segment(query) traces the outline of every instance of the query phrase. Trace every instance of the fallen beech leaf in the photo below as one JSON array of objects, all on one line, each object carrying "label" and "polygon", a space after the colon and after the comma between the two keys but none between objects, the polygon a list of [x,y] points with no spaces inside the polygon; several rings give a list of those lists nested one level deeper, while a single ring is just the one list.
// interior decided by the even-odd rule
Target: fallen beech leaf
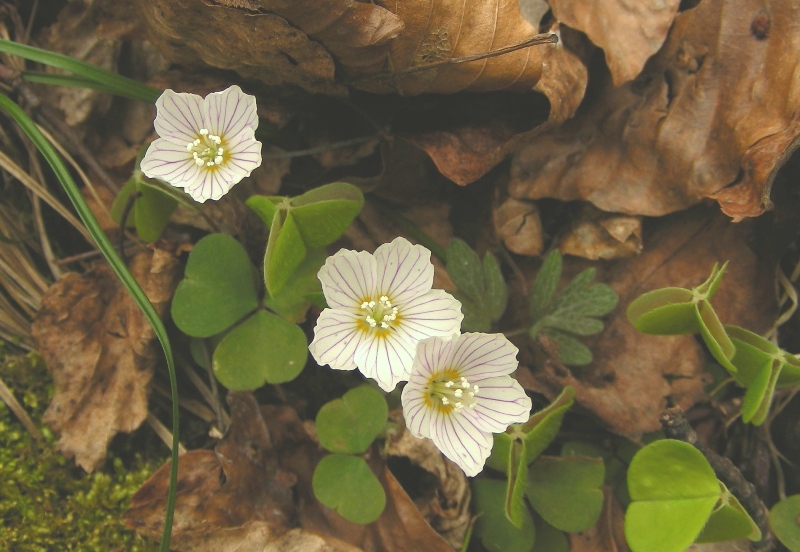
[{"label": "fallen beech leaf", "polygon": [[583,257],[592,260],[629,257],[640,253],[642,249],[641,218],[632,216],[610,214],[600,211],[588,205],[589,208],[583,210],[568,232],[560,239],[558,247],[562,253]]},{"label": "fallen beech leaf", "polygon": [[568,534],[570,543],[570,552],[631,552],[624,537],[624,517],[625,511],[616,498],[612,489],[608,487],[603,487],[604,499],[602,512],[597,524],[592,528],[582,532]]},{"label": "fallen beech leaf", "polygon": [[[44,416],[44,422],[61,434],[58,444],[59,449],[87,471],[93,471],[104,459],[111,439],[119,432],[131,432],[138,428],[147,416],[148,386],[160,355],[150,325],[108,265],[102,264],[83,275],[69,273],[53,285],[44,296],[41,307],[32,325],[32,334],[53,378],[55,394]],[[131,262],[130,269],[159,313],[164,314],[180,275],[177,258],[170,252],[157,249],[138,254]]]},{"label": "fallen beech leaf", "polygon": [[556,18],[570,27],[584,32],[594,44],[603,49],[615,86],[619,86],[637,76],[641,71],[648,59],[659,50],[665,39],[678,10],[680,0],[637,0],[632,2],[621,0],[596,0],[589,2],[577,0],[550,0],[550,5]]},{"label": "fallen beech leaf", "polygon": [[493,210],[493,221],[496,234],[500,238],[507,249],[516,254],[534,256],[540,255],[544,247],[542,226],[538,208],[533,202],[508,198]]},{"label": "fallen beech leaf", "polygon": [[[624,307],[644,292],[665,286],[692,287],[706,279],[713,263],[730,261],[729,268],[713,301],[715,309],[724,323],[734,323],[760,333],[769,328],[775,318],[776,308],[772,285],[773,269],[760,262],[749,246],[753,231],[751,224],[734,225],[721,214],[711,212],[706,208],[697,208],[654,221],[655,227],[647,238],[648,246],[641,255],[598,267],[598,281],[608,283],[619,295],[619,306],[608,321],[605,330],[596,337],[584,339],[594,354],[593,364],[579,369],[569,369],[549,359],[533,371],[533,381],[527,380],[525,385],[554,398],[566,384],[576,388],[576,402],[596,415],[613,432],[636,439],[645,433],[660,429],[658,415],[668,404],[687,409],[703,398],[704,369],[707,359],[693,336],[652,336],[639,333],[627,320]],[[567,256],[564,260],[565,272],[575,272],[586,265],[581,261]]]},{"label": "fallen beech leaf", "polygon": [[493,0],[415,0],[411,1],[381,0],[379,4],[398,15],[406,26],[403,32],[390,43],[389,60],[385,68],[386,78],[355,79],[354,86],[368,91],[386,93],[394,92],[403,95],[416,95],[424,93],[436,93],[449,94],[461,91],[530,90],[541,77],[541,53],[538,46],[529,47],[499,56],[465,63],[452,64],[404,75],[392,75],[409,68],[474,54],[480,54],[522,42],[536,35],[538,31],[522,16],[517,1]]},{"label": "fallen beech leaf", "polygon": [[[725,213],[737,219],[761,214],[769,205],[770,183],[800,134],[800,81],[794,78],[794,60],[800,56],[800,23],[793,15],[798,6],[793,2],[773,2],[767,7],[739,0],[728,2],[710,0],[677,15],[666,43],[637,80],[616,89],[609,81],[599,93],[595,104],[557,130],[534,138],[513,160],[510,194],[518,198],[554,197],[563,200],[586,199],[605,211],[658,216],[686,208],[707,197],[716,197]],[[752,22],[767,17],[769,33],[752,30]]]},{"label": "fallen beech leaf", "polygon": [[[564,39],[555,44],[548,44],[540,47],[543,58],[542,77],[533,89],[545,95],[550,103],[550,109],[548,124],[556,125],[572,117],[575,113],[583,100],[588,82],[588,71],[584,63],[579,56],[567,48]],[[562,32],[560,23],[556,22],[548,30],[561,38]]]},{"label": "fallen beech leaf", "polygon": [[[228,398],[231,414],[231,426],[226,435],[217,445],[215,451],[203,450],[190,451],[179,457],[179,477],[174,519],[172,544],[179,550],[194,550],[193,546],[201,539],[225,539],[227,535],[240,535],[243,540],[251,530],[229,531],[253,521],[265,521],[269,527],[256,527],[251,529],[277,537],[288,530],[294,515],[291,486],[295,483],[294,475],[279,468],[277,456],[267,426],[251,393],[229,392]],[[132,497],[130,508],[126,514],[126,523],[132,528],[152,538],[160,539],[169,478],[169,462],[158,470]]]},{"label": "fallen beech leaf", "polygon": [[460,549],[472,517],[469,507],[471,496],[470,488],[466,477],[461,469],[443,456],[430,439],[418,439],[404,428],[402,413],[398,409],[390,414],[390,418],[398,424],[398,432],[389,434],[385,451],[389,456],[406,459],[414,469],[401,464],[393,473],[411,494],[414,503],[426,521],[455,549]]}]

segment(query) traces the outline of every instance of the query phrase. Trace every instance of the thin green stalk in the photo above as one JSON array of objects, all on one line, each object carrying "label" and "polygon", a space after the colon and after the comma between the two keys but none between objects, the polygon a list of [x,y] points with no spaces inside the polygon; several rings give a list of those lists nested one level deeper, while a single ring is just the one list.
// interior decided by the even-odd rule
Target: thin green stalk
[{"label": "thin green stalk", "polygon": [[129,86],[120,87],[103,82],[95,81],[81,76],[56,73],[49,73],[38,71],[26,71],[21,75],[27,82],[57,86],[63,86],[96,90],[99,91],[135,100],[139,100],[150,103],[154,103],[158,96],[148,92],[146,95],[142,95],[139,90],[130,88]]},{"label": "thin green stalk", "polygon": [[148,102],[153,104],[163,91],[118,74],[68,56],[2,39],[0,39],[0,52],[14,55],[60,69],[98,83],[103,84],[119,93],[125,90],[126,96]]},{"label": "thin green stalk", "polygon": [[439,244],[410,220],[400,213],[387,202],[383,199],[371,196],[368,201],[372,205],[384,216],[419,243],[430,250],[434,256],[444,263],[447,263],[447,258],[446,249]]},{"label": "thin green stalk", "polygon": [[177,479],[179,432],[179,409],[175,366],[172,352],[166,329],[152,304],[127,268],[96,220],[67,169],[53,147],[23,110],[5,95],[0,94],[0,108],[12,117],[42,154],[58,178],[82,221],[96,242],[99,248],[150,324],[161,344],[167,361],[172,399],[173,432],[172,455],[166,513],[164,523],[164,530],[160,550],[164,552],[168,552],[172,526]]}]

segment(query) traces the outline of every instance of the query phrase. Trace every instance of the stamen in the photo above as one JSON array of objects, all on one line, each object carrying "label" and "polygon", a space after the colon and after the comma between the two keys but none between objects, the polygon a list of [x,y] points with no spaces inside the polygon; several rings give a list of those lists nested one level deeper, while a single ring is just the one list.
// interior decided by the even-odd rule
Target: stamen
[{"label": "stamen", "polygon": [[473,408],[477,401],[475,395],[477,391],[476,386],[472,386],[465,377],[460,376],[455,369],[449,369],[435,376],[430,380],[426,390],[428,397],[435,402],[440,402],[442,407],[450,407],[443,412],[460,412],[464,407]]},{"label": "stamen", "polygon": [[201,128],[199,132],[201,135],[205,136],[209,134],[209,133],[208,129],[202,128]]}]

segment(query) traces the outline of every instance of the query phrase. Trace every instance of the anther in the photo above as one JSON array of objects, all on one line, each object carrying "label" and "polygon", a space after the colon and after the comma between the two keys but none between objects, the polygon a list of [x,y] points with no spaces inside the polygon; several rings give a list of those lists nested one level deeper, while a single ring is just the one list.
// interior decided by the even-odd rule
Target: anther
[{"label": "anther", "polygon": [[209,133],[208,129],[203,128],[201,129],[200,129],[199,133],[204,136],[208,135]]}]

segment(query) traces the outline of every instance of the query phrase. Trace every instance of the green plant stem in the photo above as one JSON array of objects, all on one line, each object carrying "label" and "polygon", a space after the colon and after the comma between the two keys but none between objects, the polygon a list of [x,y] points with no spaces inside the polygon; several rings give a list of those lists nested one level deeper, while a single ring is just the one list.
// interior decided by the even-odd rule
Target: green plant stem
[{"label": "green plant stem", "polygon": [[397,211],[394,207],[384,200],[376,197],[369,197],[369,203],[375,208],[385,217],[409,235],[420,244],[429,249],[441,262],[446,263],[447,259],[446,249],[438,244],[436,241],[423,231],[415,224]]},{"label": "green plant stem", "polygon": [[154,88],[151,90],[155,91],[142,93],[142,90],[128,86],[121,87],[93,80],[77,75],[68,75],[35,71],[26,71],[21,75],[27,82],[56,86],[62,86],[89,89],[116,95],[130,99],[143,101],[149,103],[154,103],[161,92]]},{"label": "green plant stem", "polygon": [[109,91],[113,89],[118,93],[125,92],[126,97],[132,97],[153,104],[163,91],[118,74],[68,56],[29,46],[11,41],[0,39],[0,52],[18,56],[28,60],[37,62],[66,71],[108,87]]},{"label": "green plant stem", "polygon": [[507,337],[512,337],[529,333],[532,327],[520,327],[522,328],[517,328],[510,330],[501,332]]},{"label": "green plant stem", "polygon": [[172,455],[166,513],[164,521],[164,529],[160,551],[168,552],[173,518],[177,480],[179,433],[179,410],[176,374],[172,350],[166,330],[158,314],[146,295],[119,256],[92,213],[67,169],[55,150],[24,111],[7,96],[0,94],[0,108],[11,116],[41,153],[52,169],[69,197],[77,213],[96,242],[99,248],[150,324],[161,344],[167,361],[172,399],[173,432]]}]

